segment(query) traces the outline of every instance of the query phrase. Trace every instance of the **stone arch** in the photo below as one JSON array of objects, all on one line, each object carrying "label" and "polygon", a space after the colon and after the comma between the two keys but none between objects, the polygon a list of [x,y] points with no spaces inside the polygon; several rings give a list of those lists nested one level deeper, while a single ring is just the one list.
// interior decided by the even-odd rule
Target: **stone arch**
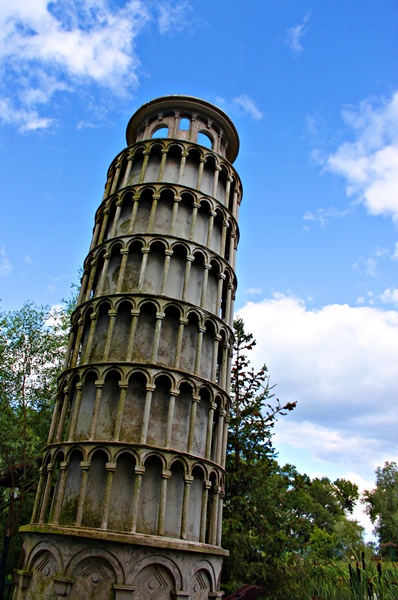
[{"label": "stone arch", "polygon": [[144,175],[144,182],[157,182],[158,178],[162,154],[163,144],[159,143],[155,143],[150,146],[148,161]]},{"label": "stone arch", "polygon": [[139,305],[139,311],[140,309],[135,335],[135,341],[133,355],[133,360],[140,362],[151,362],[156,323],[156,318],[157,306],[152,302],[145,301]]},{"label": "stone arch", "polygon": [[142,189],[138,203],[138,207],[133,229],[133,233],[148,233],[148,226],[152,207],[153,197],[153,190],[149,187],[145,187],[147,188]]},{"label": "stone arch", "polygon": [[112,308],[111,302],[108,300],[104,300],[98,304],[95,332],[93,338],[93,342],[88,362],[101,362],[103,358],[107,336],[110,321],[109,312]]},{"label": "stone arch", "polygon": [[206,154],[206,161],[204,164],[202,179],[201,186],[201,192],[212,197],[213,191],[214,174],[216,169],[216,160],[215,156],[211,154]]},{"label": "stone arch", "polygon": [[148,294],[159,295],[163,278],[164,265],[165,261],[165,251],[166,249],[164,241],[154,240],[149,244],[150,252],[149,250],[148,260],[145,272],[145,276],[142,287],[142,292]]},{"label": "stone arch", "polygon": [[94,410],[95,401],[97,390],[95,384],[98,379],[98,373],[93,369],[89,369],[84,375],[82,394],[76,428],[75,435],[75,439],[80,440],[88,439],[91,426],[91,421]]},{"label": "stone arch", "polygon": [[222,436],[223,432],[221,431],[219,426],[220,422],[220,413],[222,409],[223,404],[223,400],[221,395],[216,395],[214,401],[216,407],[214,412],[212,428],[211,445],[211,460],[216,462],[217,458],[217,451],[220,441],[220,435]]},{"label": "stone arch", "polygon": [[165,512],[163,536],[179,538],[181,531],[181,524],[183,507],[184,487],[184,479],[185,469],[183,464],[180,459],[175,459],[172,463],[170,467],[171,476],[167,481],[166,508]]},{"label": "stone arch", "polygon": [[107,440],[112,439],[115,426],[120,392],[119,383],[122,377],[119,371],[115,369],[110,369],[104,377],[104,386],[102,390],[100,403],[95,431],[95,440]]},{"label": "stone arch", "polygon": [[103,294],[110,294],[115,293],[120,269],[121,261],[121,256],[120,252],[123,248],[123,244],[119,241],[112,244],[109,249],[109,260],[104,282],[103,289]]},{"label": "stone arch", "polygon": [[145,470],[142,479],[140,494],[138,515],[137,524],[137,532],[153,535],[157,535],[158,527],[159,506],[161,487],[161,476],[163,468],[163,462],[162,457],[152,452],[149,456],[146,456],[144,464]]},{"label": "stone arch", "polygon": [[201,456],[205,456],[206,441],[210,406],[211,402],[211,395],[207,386],[203,386],[199,391],[200,401],[197,405],[196,412],[196,423],[194,435],[193,454]]},{"label": "stone arch", "polygon": [[82,478],[82,474],[81,463],[83,459],[83,454],[81,449],[77,447],[73,447],[67,457],[67,465],[66,484],[64,496],[62,502],[62,507],[60,521],[60,525],[72,526],[75,525]]},{"label": "stone arch", "polygon": [[182,183],[184,186],[196,189],[198,180],[199,169],[201,154],[198,148],[194,147],[190,147],[188,150],[188,155],[186,159],[183,175]]},{"label": "stone arch", "polygon": [[226,165],[222,163],[220,168],[216,195],[218,201],[222,203],[223,205],[228,206],[228,200],[226,197],[226,192],[228,176],[228,171]]},{"label": "stone arch", "polygon": [[111,554],[105,550],[94,547],[81,551],[72,558],[67,568],[67,576],[72,578],[75,582],[72,589],[72,594],[74,598],[82,598],[89,600],[108,600],[113,597],[113,591],[115,583],[124,584],[124,572],[118,560]]},{"label": "stone arch", "polygon": [[172,388],[172,383],[171,378],[163,374],[159,374],[155,379],[155,388],[152,395],[150,417],[147,438],[147,444],[159,446],[164,446],[165,444],[166,433],[168,414],[168,410],[170,399],[170,391]]},{"label": "stone arch", "polygon": [[178,387],[180,393],[175,400],[174,413],[171,440],[171,447],[175,450],[183,452],[187,452],[190,416],[192,408],[194,390],[192,384],[185,381],[181,381]]},{"label": "stone arch", "polygon": [[110,345],[109,356],[112,361],[119,361],[123,362],[127,360],[127,353],[132,321],[132,316],[131,312],[133,308],[131,300],[127,299],[123,299],[116,304],[117,313]]},{"label": "stone arch", "polygon": [[188,250],[185,244],[177,243],[172,246],[173,252],[171,257],[165,292],[166,295],[172,297],[181,299],[183,294],[184,285],[186,270],[186,265]]},{"label": "stone arch", "polygon": [[171,367],[174,365],[175,351],[177,343],[179,324],[181,317],[181,309],[177,306],[169,303],[164,310],[164,318],[162,322],[162,327],[157,356],[157,362],[161,365]]},{"label": "stone arch", "polygon": [[207,242],[209,226],[210,216],[212,209],[210,201],[207,199],[202,198],[200,201],[200,205],[197,212],[194,239],[195,242],[204,246],[206,246]]},{"label": "stone arch", "polygon": [[187,322],[184,327],[181,351],[180,364],[181,369],[189,372],[193,372],[195,363],[199,322],[199,315],[193,310],[188,313]]},{"label": "stone arch", "polygon": [[128,376],[128,385],[124,402],[122,418],[121,423],[120,440],[128,442],[139,443],[141,438],[142,424],[143,420],[146,392],[146,388],[148,381],[147,375],[140,370],[136,370]]},{"label": "stone arch", "polygon": [[223,232],[224,223],[225,219],[225,213],[221,208],[217,208],[215,212],[216,212],[216,217],[215,215],[213,225],[212,236],[210,242],[210,248],[215,252],[220,255],[222,254],[221,244]]},{"label": "stone arch", "polygon": [[170,188],[162,188],[154,216],[153,231],[156,234],[169,234],[171,230],[173,208],[174,204],[174,197],[175,195]]},{"label": "stone arch", "polygon": [[174,227],[175,235],[180,238],[188,240],[189,238],[190,240],[192,223],[193,206],[195,202],[195,196],[190,192],[183,192],[181,195],[181,199],[179,204],[176,218],[176,222]]},{"label": "stone arch", "polygon": [[106,465],[109,459],[108,455],[104,448],[95,448],[90,457],[90,465],[88,475],[88,479],[84,503],[82,524],[84,527],[97,528],[101,527],[102,517],[103,500],[105,493],[107,476]]},{"label": "stone arch", "polygon": [[135,473],[136,459],[133,453],[126,450],[119,451],[116,461],[116,466],[113,477],[110,505],[108,520],[108,529],[124,531],[130,531],[131,519],[132,498],[134,498],[135,484]]},{"label": "stone arch", "polygon": [[194,252],[194,259],[191,265],[188,286],[187,300],[196,306],[200,306],[201,295],[203,283],[204,273],[204,267],[206,260],[204,252],[198,250]]},{"label": "stone arch", "polygon": [[145,146],[140,146],[134,149],[134,153],[132,159],[132,165],[128,179],[127,184],[130,186],[139,183],[143,163]]},{"label": "stone arch", "polygon": [[213,258],[210,262],[210,269],[208,274],[208,278],[206,296],[205,307],[210,313],[216,314],[216,312],[218,301],[218,288],[219,280],[221,272],[221,267],[218,261]]},{"label": "stone arch", "polygon": [[134,239],[128,246],[128,251],[129,251],[126,265],[124,273],[121,291],[124,293],[130,293],[135,291],[138,287],[140,273],[142,261],[142,249],[144,245],[144,241],[140,239]]},{"label": "stone arch", "polygon": [[165,600],[172,600],[173,596],[173,590],[178,591],[183,590],[183,581],[181,572],[176,563],[167,557],[162,555],[154,555],[145,557],[134,566],[128,575],[127,582],[140,589],[148,591],[147,595],[144,596],[144,600],[154,600],[158,599]]},{"label": "stone arch", "polygon": [[194,600],[207,600],[210,592],[216,591],[217,587],[216,577],[213,566],[210,562],[211,561],[204,560],[196,562],[189,575],[189,581],[188,588],[191,593],[190,599]]},{"label": "stone arch", "polygon": [[168,146],[167,157],[164,172],[163,180],[172,183],[178,183],[183,147],[179,144],[173,143]]},{"label": "stone arch", "polygon": [[40,590],[40,597],[44,600],[52,600],[54,597],[54,576],[62,571],[62,559],[58,550],[51,542],[40,542],[31,551],[28,561],[29,570],[32,574],[29,585],[29,589],[35,594]]},{"label": "stone arch", "polygon": [[200,465],[195,465],[192,471],[193,482],[190,485],[189,506],[187,518],[187,540],[196,542],[200,541],[201,516],[203,501],[203,493],[205,477],[205,473],[203,469]]},{"label": "stone arch", "polygon": [[209,318],[205,322],[205,330],[203,333],[201,354],[200,369],[200,376],[205,379],[211,380],[212,376],[213,364],[213,357],[215,349],[215,337],[216,333],[214,324]]}]

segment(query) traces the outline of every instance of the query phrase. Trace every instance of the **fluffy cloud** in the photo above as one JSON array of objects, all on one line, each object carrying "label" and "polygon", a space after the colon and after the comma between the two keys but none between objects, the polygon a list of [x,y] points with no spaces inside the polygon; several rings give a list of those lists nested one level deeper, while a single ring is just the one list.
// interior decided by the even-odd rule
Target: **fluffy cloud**
[{"label": "fluffy cloud", "polygon": [[353,307],[346,305],[330,305],[318,310],[309,310],[300,299],[281,295],[258,302],[249,302],[238,312],[245,322],[247,330],[253,332],[258,344],[253,351],[253,363],[257,367],[266,361],[273,381],[277,383],[277,393],[283,402],[298,400],[298,408],[278,423],[278,439],[294,447],[310,449],[315,459],[341,465],[343,471],[351,470],[370,480],[376,466],[397,456],[396,429],[398,410],[395,397],[398,386],[398,312],[392,310],[386,311],[370,307]]},{"label": "fluffy cloud", "polygon": [[232,103],[235,109],[239,112],[247,115],[257,121],[263,119],[263,114],[257,107],[254,101],[247,95],[247,94],[243,93],[237,97],[233,99]]},{"label": "fluffy cloud", "polygon": [[37,115],[37,106],[48,103],[55,92],[66,91],[73,92],[79,87],[93,83],[115,94],[126,95],[137,87],[140,62],[136,50],[136,38],[153,18],[149,8],[158,13],[158,23],[160,32],[170,31],[174,26],[178,32],[184,25],[183,17],[189,7],[188,1],[176,2],[165,14],[165,6],[145,2],[141,0],[127,0],[122,7],[113,0],[66,0],[62,2],[52,2],[48,0],[15,0],[11,3],[2,3],[0,10],[0,28],[2,32],[0,43],[0,65],[4,79],[0,88],[0,118],[3,122],[16,124],[21,130],[45,128],[51,124],[51,119]]},{"label": "fluffy cloud", "polygon": [[5,248],[4,247],[0,247],[0,276],[7,275],[11,273],[12,271],[12,267],[11,263],[6,254]]},{"label": "fluffy cloud", "polygon": [[370,214],[391,216],[398,223],[398,91],[389,100],[377,101],[366,100],[356,109],[345,109],[343,113],[343,119],[354,134],[354,141],[342,143],[335,152],[328,157],[325,162],[325,168],[329,171],[345,178],[347,183],[347,195],[353,197],[358,201],[363,202]]},{"label": "fluffy cloud", "polygon": [[307,13],[301,23],[288,29],[286,33],[285,39],[285,43],[290,47],[294,54],[298,54],[302,52],[303,48],[301,42],[302,37],[306,34],[309,30],[308,22],[310,17],[310,13]]}]

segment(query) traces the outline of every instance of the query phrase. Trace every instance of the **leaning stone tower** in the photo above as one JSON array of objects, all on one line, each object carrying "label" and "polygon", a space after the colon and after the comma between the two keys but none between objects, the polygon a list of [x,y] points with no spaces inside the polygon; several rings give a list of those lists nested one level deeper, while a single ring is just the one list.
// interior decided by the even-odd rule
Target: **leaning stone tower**
[{"label": "leaning stone tower", "polygon": [[19,571],[18,600],[60,599],[89,600],[203,600],[221,596],[219,585],[223,555],[221,532],[229,406],[229,379],[232,343],[231,326],[236,285],[235,256],[238,239],[237,215],[241,197],[241,183],[232,165],[237,155],[239,141],[234,125],[223,111],[202,100],[186,96],[167,96],[143,105],[132,117],[127,128],[127,147],[114,160],[109,168],[103,201],[97,211],[92,242],[85,263],[79,300],[72,318],[72,330],[41,473],[31,524],[24,527],[24,570]]}]

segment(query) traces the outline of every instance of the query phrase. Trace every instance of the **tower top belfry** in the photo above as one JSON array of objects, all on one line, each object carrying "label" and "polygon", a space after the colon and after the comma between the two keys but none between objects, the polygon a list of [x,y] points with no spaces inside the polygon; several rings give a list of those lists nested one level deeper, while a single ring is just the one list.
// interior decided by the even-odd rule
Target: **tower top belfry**
[{"label": "tower top belfry", "polygon": [[[212,104],[199,98],[183,95],[171,95],[155,99],[143,105],[131,118],[127,126],[126,135],[127,144],[130,145],[139,141],[149,139],[160,129],[167,128],[168,133],[166,137],[184,140],[189,142],[198,143],[198,134],[202,133],[210,139],[214,151],[224,157],[232,164],[236,159],[239,149],[239,138],[235,126],[226,113]],[[181,119],[186,119],[190,121],[191,125],[188,130],[180,128]]]},{"label": "tower top belfry", "polygon": [[220,597],[220,577],[224,550],[221,544],[222,510],[225,486],[225,459],[228,430],[233,307],[236,288],[235,259],[239,236],[237,220],[242,194],[241,182],[232,164],[238,153],[239,139],[233,123],[223,111],[205,101],[187,96],[166,96],[147,103],[135,112],[127,127],[127,147],[116,156],[108,170],[104,196],[97,211],[91,244],[86,258],[77,307],[73,314],[69,343],[41,471],[31,524],[23,527],[25,559],[15,600],[51,600],[69,596],[81,600],[204,600]]}]

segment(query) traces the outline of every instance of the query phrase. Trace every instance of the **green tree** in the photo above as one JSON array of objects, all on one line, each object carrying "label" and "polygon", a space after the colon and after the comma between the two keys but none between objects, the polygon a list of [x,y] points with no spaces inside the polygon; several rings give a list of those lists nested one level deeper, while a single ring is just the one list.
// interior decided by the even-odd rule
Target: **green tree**
[{"label": "green tree", "polygon": [[256,344],[252,334],[245,333],[243,319],[237,319],[234,323],[235,342],[231,381],[231,401],[227,461],[227,483],[223,524],[224,530],[224,546],[230,550],[230,557],[225,561],[223,570],[224,588],[227,592],[235,590],[244,583],[263,585],[265,578],[271,578],[273,567],[273,557],[279,553],[276,548],[281,542],[275,534],[277,530],[283,531],[284,514],[274,494],[278,494],[277,482],[275,478],[276,468],[275,454],[271,441],[271,431],[277,416],[294,409],[296,403],[289,403],[284,406],[275,397],[269,384],[269,378],[265,364],[257,373],[252,368],[247,354]]},{"label": "green tree", "polygon": [[379,552],[397,562],[398,558],[398,466],[396,462],[386,461],[383,467],[376,468],[376,487],[372,490],[366,490],[363,495],[362,501],[365,505],[365,509],[375,527],[374,532],[379,538]]},{"label": "green tree", "polygon": [[[27,519],[31,510],[42,451],[46,441],[54,402],[57,395],[57,378],[62,367],[69,326],[69,311],[67,306],[60,310],[53,310],[43,307],[37,307],[30,303],[26,303],[17,312],[0,312],[0,519],[3,535],[0,564],[0,598],[2,598],[7,561],[11,541],[20,524],[22,519]],[[16,549],[12,547],[13,559]]]}]

